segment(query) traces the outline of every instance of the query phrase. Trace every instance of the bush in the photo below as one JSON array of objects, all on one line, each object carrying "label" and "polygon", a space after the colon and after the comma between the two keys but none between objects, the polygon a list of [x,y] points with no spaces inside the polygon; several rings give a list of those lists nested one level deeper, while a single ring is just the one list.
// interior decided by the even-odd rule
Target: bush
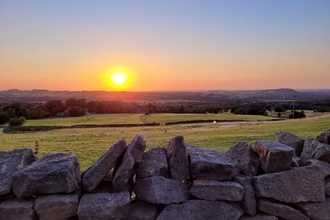
[{"label": "bush", "polygon": [[26,120],[25,117],[22,116],[18,118],[10,118],[9,121],[9,126],[20,126],[24,124]]}]

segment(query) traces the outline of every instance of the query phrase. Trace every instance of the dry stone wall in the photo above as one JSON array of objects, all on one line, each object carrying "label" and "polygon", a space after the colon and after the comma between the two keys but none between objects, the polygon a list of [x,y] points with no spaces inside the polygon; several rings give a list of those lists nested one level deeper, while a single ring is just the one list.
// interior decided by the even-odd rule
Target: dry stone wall
[{"label": "dry stone wall", "polygon": [[205,148],[201,148],[187,144],[181,135],[170,140],[166,148],[156,147],[145,152],[146,142],[141,135],[137,135],[128,145],[124,139],[120,139],[110,147],[107,152],[85,171],[81,174],[77,157],[73,154],[53,154],[37,159],[30,147],[0,152],[0,220],[64,220],[68,219],[93,220],[103,219],[118,220],[172,220],[176,219],[189,220],[273,220],[277,219],[300,220],[330,220],[330,129],[323,132],[315,138],[310,137],[302,138],[288,132],[276,132],[273,141],[256,141],[252,146],[247,142],[238,142],[225,153]]}]

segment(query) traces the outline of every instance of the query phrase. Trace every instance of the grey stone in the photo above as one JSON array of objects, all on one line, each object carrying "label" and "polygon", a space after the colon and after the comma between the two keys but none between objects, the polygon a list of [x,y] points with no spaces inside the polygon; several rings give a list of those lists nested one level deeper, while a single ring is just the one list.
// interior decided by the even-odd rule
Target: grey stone
[{"label": "grey stone", "polygon": [[239,220],[277,220],[279,219],[275,216],[270,215],[262,213],[259,213],[254,216],[243,215]]},{"label": "grey stone", "polygon": [[229,156],[224,153],[215,150],[199,148],[194,146],[186,146],[190,157],[190,171],[191,177],[195,179],[218,180],[220,181],[225,180],[231,180],[239,174],[239,170],[238,163]]},{"label": "grey stone", "polygon": [[168,160],[169,172],[170,176],[172,179],[180,181],[190,179],[189,166],[188,155],[186,147],[186,143],[184,142],[184,138],[181,136],[177,136],[173,138],[172,138],[168,144],[166,148],[167,160]]},{"label": "grey stone", "polygon": [[311,137],[306,137],[304,141],[303,151],[302,152],[300,157],[301,159],[301,164],[304,164],[307,160],[312,159],[313,152],[314,152],[317,147],[319,143],[318,141]]},{"label": "grey stone", "polygon": [[142,157],[146,146],[146,143],[142,135],[136,135],[128,146],[126,151],[121,161],[117,167],[116,165],[115,173],[113,177],[113,186],[115,190],[115,191],[119,191],[127,189],[128,185],[132,182],[132,180],[134,173],[135,164],[140,162],[142,161]]},{"label": "grey stone", "polygon": [[330,144],[330,129],[326,129],[328,130],[323,131],[321,134],[316,137],[316,141],[317,140],[321,143]]},{"label": "grey stone", "polygon": [[309,220],[309,218],[304,215],[299,211],[289,206],[283,204],[272,202],[268,200],[264,199],[259,199],[258,202],[258,209],[263,212],[283,218],[289,220]]},{"label": "grey stone", "polygon": [[155,177],[150,177],[138,180],[135,184],[134,189],[137,198],[140,200],[155,204],[162,204],[179,203],[187,201],[189,197],[189,187],[185,184],[176,180],[169,179],[159,176],[153,176]]},{"label": "grey stone", "polygon": [[85,171],[82,174],[82,180],[83,186],[86,191],[91,191],[97,187],[97,186],[101,181],[115,165],[119,157],[125,152],[126,148],[126,143],[124,139],[119,139],[109,150],[92,165]]},{"label": "grey stone", "polygon": [[279,131],[274,134],[274,140],[278,142],[291,147],[294,148],[296,157],[297,155],[299,158],[303,149],[304,141],[304,139],[297,136],[289,132]]},{"label": "grey stone", "polygon": [[292,159],[292,163],[291,166],[294,167],[300,167],[301,160],[300,157],[296,156],[295,155]]},{"label": "grey stone", "polygon": [[262,175],[253,177],[252,181],[255,191],[256,197],[261,197],[274,199],[278,201],[289,203],[310,202],[314,202],[323,201],[325,198],[325,188],[323,171],[320,166],[304,166],[306,167],[293,168],[287,171],[280,172],[276,173]]},{"label": "grey stone", "polygon": [[226,181],[204,180],[194,180],[191,188],[189,192],[192,195],[200,199],[211,201],[216,201],[220,200],[227,201],[241,201],[243,196],[243,188],[239,183],[230,181]]},{"label": "grey stone", "polygon": [[12,180],[12,188],[14,193],[18,198],[27,197],[33,195],[42,194],[65,193],[70,193],[74,191],[79,188],[80,176],[80,168],[77,157],[73,154],[67,154],[59,153],[57,154],[48,155],[36,161],[32,164],[14,173]]},{"label": "grey stone", "polygon": [[239,166],[241,172],[248,176],[253,176],[257,175],[259,163],[259,159],[257,155],[250,144],[246,141],[242,141],[237,143],[229,149],[226,153],[228,155],[238,162],[238,166]]},{"label": "grey stone", "polygon": [[295,153],[294,149],[293,148],[275,141],[257,141],[252,146],[253,150],[257,152],[260,161],[260,165],[263,171],[267,173],[272,173],[287,170],[291,167],[292,159]]},{"label": "grey stone", "polygon": [[296,209],[300,210],[301,212],[310,218],[310,220],[330,220],[330,198],[328,198],[324,201],[315,203],[302,203],[296,204],[294,205]]},{"label": "grey stone", "polygon": [[322,167],[324,176],[325,177],[330,175],[330,164],[326,162],[321,161],[316,159],[310,159],[308,160],[302,165],[307,166],[314,165]]},{"label": "grey stone", "polygon": [[156,205],[141,201],[138,201],[130,205],[130,208],[128,216],[122,220],[155,220],[159,213],[158,209],[157,209]]},{"label": "grey stone", "polygon": [[243,213],[237,204],[222,201],[216,202],[207,201],[203,200],[190,200],[181,204],[173,204],[166,206],[164,210],[160,214],[157,218],[157,220],[177,220],[179,219],[190,220],[238,220]]},{"label": "grey stone", "polygon": [[72,217],[77,215],[79,199],[79,195],[74,193],[75,194],[62,194],[42,195],[38,196],[35,201],[35,210],[39,216],[40,220],[66,220]]},{"label": "grey stone", "polygon": [[257,203],[254,191],[251,180],[251,178],[247,176],[240,175],[236,177],[235,177],[234,181],[240,183],[244,190],[243,193],[243,197],[241,203],[241,207],[245,213],[249,214],[250,215],[255,215],[257,211]]},{"label": "grey stone", "polygon": [[15,172],[29,165],[36,160],[36,158],[31,148],[20,148],[22,149],[17,149],[9,151],[0,151],[0,195],[10,194],[11,190],[12,177]]},{"label": "grey stone", "polygon": [[312,157],[315,159],[329,163],[330,163],[330,145],[326,144],[320,143],[314,151]]},{"label": "grey stone", "polygon": [[110,193],[91,194],[84,194],[79,204],[78,211],[78,216],[79,220],[99,220],[97,219],[118,220],[127,217],[129,212],[130,202],[130,195],[128,191],[124,191],[115,193],[109,194]]},{"label": "grey stone", "polygon": [[169,177],[168,172],[168,164],[166,154],[166,149],[161,147],[157,147],[157,148],[150,149],[150,150],[144,153],[142,157],[142,161],[138,164],[136,171],[136,178],[138,179],[155,176],[162,176],[166,178],[168,178]]},{"label": "grey stone", "polygon": [[330,197],[330,176],[329,176],[325,178],[325,192],[327,197]]},{"label": "grey stone", "polygon": [[34,210],[34,200],[24,200],[18,199],[14,198],[16,199],[7,200],[0,203],[0,219],[3,220],[36,220],[37,216]]}]

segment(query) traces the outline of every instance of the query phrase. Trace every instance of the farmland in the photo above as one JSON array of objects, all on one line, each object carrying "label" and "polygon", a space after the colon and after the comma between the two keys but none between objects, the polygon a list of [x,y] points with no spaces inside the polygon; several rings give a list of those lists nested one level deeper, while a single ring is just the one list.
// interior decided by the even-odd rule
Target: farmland
[{"label": "farmland", "polygon": [[[27,146],[34,148],[36,140],[39,142],[39,151],[41,155],[45,154],[58,152],[73,153],[77,155],[81,164],[81,169],[84,170],[89,166],[109,148],[114,142],[120,138],[125,138],[128,144],[136,134],[142,134],[146,140],[148,149],[158,146],[166,146],[169,140],[175,136],[180,135],[184,136],[186,142],[193,145],[225,151],[234,144],[239,141],[248,141],[252,143],[257,140],[273,140],[273,134],[277,131],[286,131],[291,132],[301,137],[310,136],[314,137],[324,130],[330,128],[330,115],[326,114],[322,116],[294,120],[274,121],[268,121],[272,117],[226,114],[202,114],[198,115],[180,114],[154,114],[146,116],[142,114],[121,114],[113,115],[91,115],[87,117],[49,119],[37,120],[28,120],[26,125],[68,125],[79,124],[134,123],[160,122],[161,126],[151,127],[125,128],[97,128],[65,129],[42,132],[36,132],[12,134],[0,134],[0,150],[8,150],[20,147]],[[165,126],[162,124],[169,121],[182,120],[200,120],[205,118],[209,120],[248,120],[239,122],[208,123]],[[243,117],[238,119],[236,116]]]}]

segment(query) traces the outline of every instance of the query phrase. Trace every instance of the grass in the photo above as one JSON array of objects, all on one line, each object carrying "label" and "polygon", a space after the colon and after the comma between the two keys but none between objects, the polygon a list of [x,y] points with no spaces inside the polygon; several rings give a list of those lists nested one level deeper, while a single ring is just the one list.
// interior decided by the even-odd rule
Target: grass
[{"label": "grass", "polygon": [[[92,128],[56,130],[44,132],[35,132],[15,134],[6,134],[0,133],[0,150],[8,150],[26,146],[34,147],[37,140],[39,143],[39,151],[41,154],[61,152],[69,153],[73,153],[77,155],[81,165],[81,169],[84,170],[94,162],[115,142],[120,138],[125,138],[128,144],[136,134],[142,134],[147,142],[147,149],[159,146],[165,146],[170,139],[178,135],[184,136],[186,142],[193,145],[225,151],[238,141],[248,141],[252,143],[257,140],[273,140],[274,133],[278,131],[287,131],[302,137],[310,136],[315,137],[324,130],[330,128],[330,115],[327,115],[319,117],[302,119],[279,121],[260,121],[212,123],[166,126],[127,128]],[[136,120],[142,115],[125,115]],[[175,117],[175,115],[161,115],[164,117]],[[113,117],[104,115],[105,119]],[[181,114],[176,117],[182,117]]]}]

